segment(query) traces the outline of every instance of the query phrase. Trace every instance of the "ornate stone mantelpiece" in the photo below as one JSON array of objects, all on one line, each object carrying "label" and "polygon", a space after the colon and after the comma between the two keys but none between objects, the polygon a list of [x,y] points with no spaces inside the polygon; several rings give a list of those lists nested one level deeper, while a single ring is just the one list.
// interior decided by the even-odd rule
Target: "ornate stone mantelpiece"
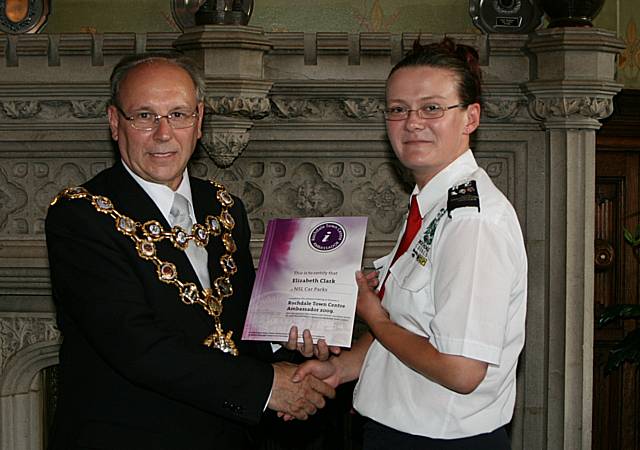
[{"label": "ornate stone mantelpiece", "polygon": [[[40,369],[55,363],[59,336],[54,326],[42,223],[49,200],[63,187],[81,183],[110,164],[116,155],[107,129],[105,107],[109,97],[108,78],[112,66],[126,53],[181,48],[205,66],[207,87],[205,133],[190,169],[198,177],[216,177],[245,200],[253,232],[252,250],[257,259],[267,221],[275,216],[369,215],[365,265],[391,248],[401,225],[411,181],[395,161],[386,139],[382,113],[386,74],[419,34],[359,33],[264,33],[259,28],[202,26],[183,33],[0,36],[0,359],[0,432],[2,448],[39,448],[41,420],[37,407]],[[482,124],[473,142],[477,159],[515,206],[526,238],[530,271],[527,341],[519,370],[519,392],[512,430],[513,449],[590,448],[592,292],[593,206],[595,130],[612,109],[611,99],[620,87],[614,80],[615,57],[622,44],[611,33],[596,29],[552,29],[525,35],[452,35],[480,50],[485,92]],[[423,41],[439,40],[442,36],[422,34]]]}]

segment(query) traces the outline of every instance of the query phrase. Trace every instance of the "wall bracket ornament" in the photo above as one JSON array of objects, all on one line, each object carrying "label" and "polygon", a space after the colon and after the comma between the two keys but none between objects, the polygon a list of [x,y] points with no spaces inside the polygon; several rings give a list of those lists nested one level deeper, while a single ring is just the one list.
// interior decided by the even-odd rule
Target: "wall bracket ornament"
[{"label": "wall bracket ornament", "polygon": [[247,146],[249,142],[249,130],[254,124],[249,120],[238,120],[228,119],[223,117],[207,115],[203,124],[203,134],[200,140],[200,144],[218,167],[225,168],[231,166],[236,159],[240,156]]}]

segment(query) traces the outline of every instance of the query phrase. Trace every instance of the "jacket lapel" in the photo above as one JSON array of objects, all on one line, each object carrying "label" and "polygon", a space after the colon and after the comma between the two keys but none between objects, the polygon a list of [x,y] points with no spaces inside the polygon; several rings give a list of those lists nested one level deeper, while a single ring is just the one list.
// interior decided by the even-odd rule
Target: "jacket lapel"
[{"label": "jacket lapel", "polygon": [[[213,188],[200,180],[192,178],[190,180],[195,213],[198,223],[205,224],[207,215],[218,216],[221,211],[221,207],[217,199],[212,193]],[[216,236],[210,235],[208,243],[206,247],[208,256],[208,268],[212,290],[214,286],[215,279],[221,275],[220,256],[225,253],[224,247],[220,236]]]}]

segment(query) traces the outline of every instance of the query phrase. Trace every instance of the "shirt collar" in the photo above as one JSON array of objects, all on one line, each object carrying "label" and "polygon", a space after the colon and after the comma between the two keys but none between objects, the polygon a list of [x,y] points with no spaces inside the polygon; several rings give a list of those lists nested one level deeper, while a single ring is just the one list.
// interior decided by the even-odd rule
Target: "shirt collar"
[{"label": "shirt collar", "polygon": [[132,171],[122,159],[125,169],[147,194],[155,204],[169,223],[170,210],[174,200],[174,194],[179,193],[185,197],[189,202],[191,219],[195,220],[195,214],[193,208],[192,196],[188,172],[186,168],[183,173],[182,180],[178,188],[175,192],[167,186],[163,184],[155,183],[145,180]]},{"label": "shirt collar", "polygon": [[435,207],[439,207],[438,204],[442,198],[442,192],[447,190],[455,184],[461,182],[461,176],[473,172],[478,166],[471,150],[469,149],[433,177],[420,191],[416,184],[411,195],[418,194],[417,200],[420,212],[423,219],[431,209]]}]

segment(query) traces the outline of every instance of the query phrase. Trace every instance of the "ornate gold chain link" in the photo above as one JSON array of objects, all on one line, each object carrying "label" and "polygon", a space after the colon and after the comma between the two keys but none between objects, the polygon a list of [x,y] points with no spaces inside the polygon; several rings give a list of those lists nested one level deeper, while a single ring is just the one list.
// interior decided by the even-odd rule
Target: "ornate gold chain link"
[{"label": "ornate gold chain link", "polygon": [[[235,225],[235,220],[228,210],[234,203],[233,198],[222,184],[208,180],[217,190],[217,199],[221,206],[221,212],[218,216],[206,215],[205,225],[195,223],[189,233],[180,226],[175,226],[167,232],[158,221],[152,220],[142,223],[138,222],[116,210],[111,200],[105,196],[93,195],[83,187],[73,187],[65,189],[52,200],[51,207],[61,199],[87,199],[98,212],[106,214],[113,218],[117,230],[132,240],[140,257],[153,263],[156,267],[158,279],[163,282],[178,287],[180,300],[187,305],[200,304],[209,315],[213,317],[215,324],[215,331],[204,340],[203,344],[237,356],[239,353],[232,339],[233,331],[224,332],[220,317],[223,310],[223,299],[234,294],[230,277],[238,271],[232,256],[237,248],[231,232]],[[195,283],[180,281],[176,267],[172,262],[160,260],[156,253],[156,243],[165,239],[169,239],[175,247],[183,251],[188,247],[190,241],[194,241],[195,245],[203,247],[207,245],[210,236],[220,236],[226,252],[219,259],[224,275],[214,279],[213,288],[206,288],[200,291]]]}]

